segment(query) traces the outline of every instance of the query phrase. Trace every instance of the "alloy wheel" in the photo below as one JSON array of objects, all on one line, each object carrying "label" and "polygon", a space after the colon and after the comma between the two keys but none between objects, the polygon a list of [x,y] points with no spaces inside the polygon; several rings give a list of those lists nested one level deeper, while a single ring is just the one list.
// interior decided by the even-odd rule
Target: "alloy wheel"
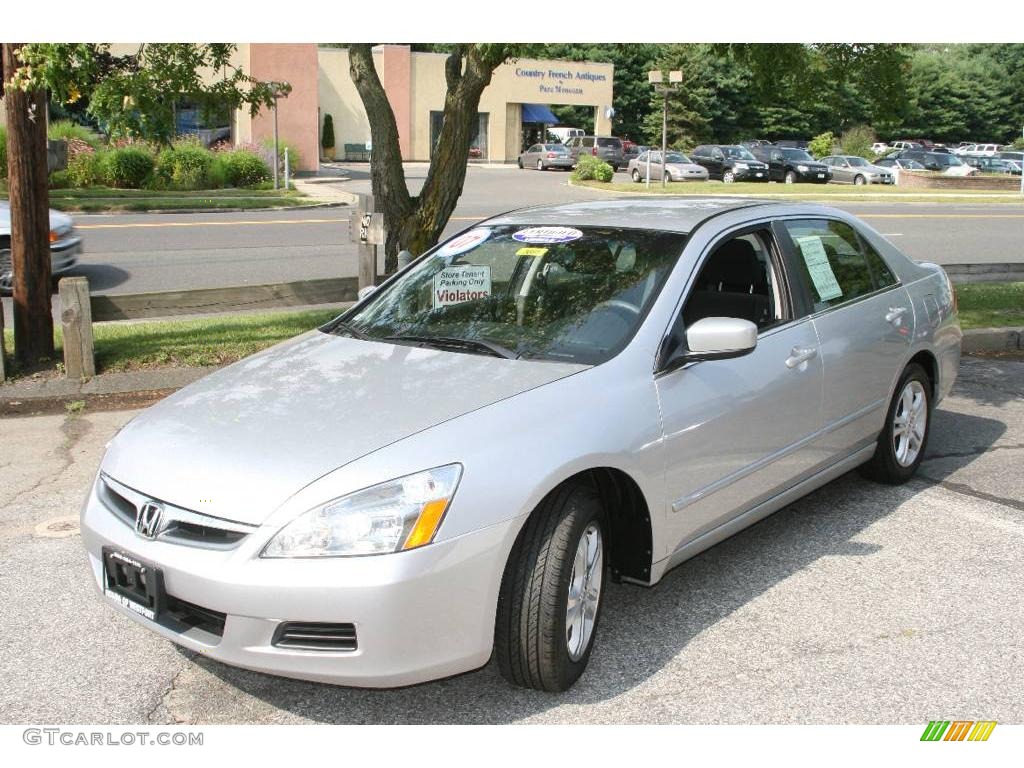
[{"label": "alloy wheel", "polygon": [[603,575],[603,545],[600,527],[593,521],[584,531],[578,543],[569,584],[566,614],[566,640],[568,655],[572,661],[577,661],[584,656],[589,645],[596,621],[601,594]]},{"label": "alloy wheel", "polygon": [[892,433],[895,458],[900,465],[906,467],[913,465],[922,447],[926,431],[928,415],[927,396],[923,384],[915,379],[908,382],[902,392],[893,417]]},{"label": "alloy wheel", "polygon": [[544,165],[542,160],[538,160],[537,163],[537,170],[539,171],[543,171],[544,169]]},{"label": "alloy wheel", "polygon": [[13,290],[13,268],[12,253],[9,248],[0,248],[0,291],[8,292]]}]

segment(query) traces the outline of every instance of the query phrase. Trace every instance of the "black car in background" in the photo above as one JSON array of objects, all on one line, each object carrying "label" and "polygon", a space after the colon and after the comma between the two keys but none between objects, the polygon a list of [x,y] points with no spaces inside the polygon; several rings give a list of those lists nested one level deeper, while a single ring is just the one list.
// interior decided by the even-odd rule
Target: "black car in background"
[{"label": "black car in background", "polygon": [[964,163],[955,155],[947,153],[940,153],[919,149],[908,149],[889,156],[893,158],[914,160],[923,165],[926,170],[944,172],[952,166],[958,166]]},{"label": "black car in background", "polygon": [[751,153],[759,160],[767,164],[769,168],[769,180],[788,183],[804,182],[813,183],[826,183],[832,179],[832,173],[828,166],[816,160],[805,150],[796,148],[762,145],[751,148]]},{"label": "black car in background", "polygon": [[726,183],[738,181],[768,182],[768,165],[760,161],[745,147],[738,145],[699,145],[690,154],[690,160],[708,169],[709,179],[719,179]]}]

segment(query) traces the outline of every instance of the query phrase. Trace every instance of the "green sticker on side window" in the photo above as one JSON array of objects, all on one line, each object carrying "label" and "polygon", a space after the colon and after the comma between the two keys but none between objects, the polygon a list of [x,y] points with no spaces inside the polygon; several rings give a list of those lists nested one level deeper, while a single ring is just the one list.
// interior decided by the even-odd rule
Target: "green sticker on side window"
[{"label": "green sticker on side window", "polygon": [[821,301],[829,301],[842,296],[842,290],[837,280],[830,264],[823,244],[819,236],[809,235],[794,238],[799,248],[803,259],[808,269],[809,275],[812,281]]}]

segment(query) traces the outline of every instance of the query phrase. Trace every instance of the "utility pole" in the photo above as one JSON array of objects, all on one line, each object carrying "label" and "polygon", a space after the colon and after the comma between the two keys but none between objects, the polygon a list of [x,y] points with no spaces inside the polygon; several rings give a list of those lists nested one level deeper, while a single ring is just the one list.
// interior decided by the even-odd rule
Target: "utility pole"
[{"label": "utility pole", "polygon": [[667,82],[661,70],[648,71],[648,80],[654,87],[656,93],[662,95],[663,99],[662,151],[661,158],[662,184],[663,188],[667,183],[667,107],[669,94],[677,90],[682,82],[682,70],[673,70],[669,72]]},{"label": "utility pole", "polygon": [[[53,325],[51,301],[51,266],[49,244],[49,203],[46,122],[47,104],[46,90],[39,88],[27,91],[7,86],[5,91],[8,137],[8,188],[10,204],[15,355],[19,363],[27,367],[37,364],[41,358],[54,358]],[[3,73],[8,82],[22,63],[16,53],[22,44],[5,42],[2,46]]]}]

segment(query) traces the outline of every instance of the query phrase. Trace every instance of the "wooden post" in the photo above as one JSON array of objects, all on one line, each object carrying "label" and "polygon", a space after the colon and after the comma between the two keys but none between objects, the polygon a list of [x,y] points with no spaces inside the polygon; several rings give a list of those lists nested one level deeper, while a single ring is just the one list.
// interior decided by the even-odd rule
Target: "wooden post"
[{"label": "wooden post", "polygon": [[59,293],[62,304],[63,347],[66,377],[72,379],[95,376],[94,348],[91,309],[88,281],[85,277],[62,278],[59,282]]},{"label": "wooden post", "polygon": [[2,302],[0,302],[0,386],[4,383],[6,376],[4,334],[4,319]]}]

